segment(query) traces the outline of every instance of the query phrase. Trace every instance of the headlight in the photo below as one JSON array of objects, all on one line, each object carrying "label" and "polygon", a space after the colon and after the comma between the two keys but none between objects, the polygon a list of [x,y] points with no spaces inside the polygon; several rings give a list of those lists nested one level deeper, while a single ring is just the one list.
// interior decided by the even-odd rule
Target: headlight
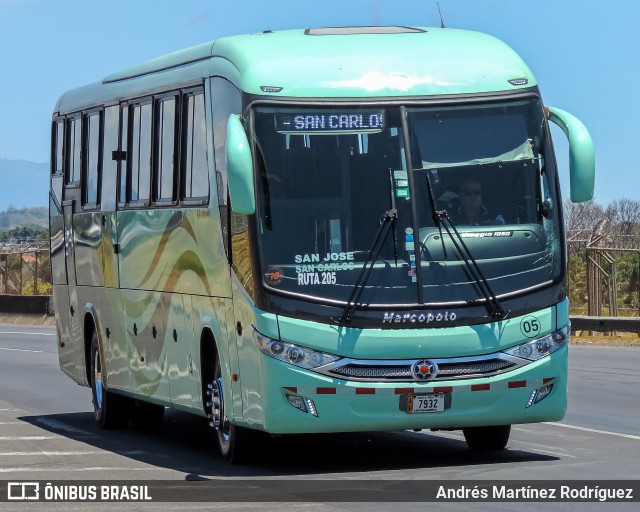
[{"label": "headlight", "polygon": [[570,328],[570,324],[567,324],[566,326],[547,335],[511,348],[502,352],[510,355],[523,358],[534,361],[546,356],[558,350],[567,344],[569,340]]},{"label": "headlight", "polygon": [[273,340],[259,333],[256,329],[252,327],[252,335],[260,351],[269,356],[284,362],[306,369],[314,369],[337,361],[342,357],[318,351],[297,345],[277,340]]}]

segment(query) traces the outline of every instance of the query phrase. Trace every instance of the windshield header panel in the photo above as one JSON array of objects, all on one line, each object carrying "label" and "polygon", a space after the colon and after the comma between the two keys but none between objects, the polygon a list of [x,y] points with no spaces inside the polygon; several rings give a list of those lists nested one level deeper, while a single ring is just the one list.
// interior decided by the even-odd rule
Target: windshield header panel
[{"label": "windshield header panel", "polygon": [[278,134],[307,134],[322,133],[326,134],[365,133],[381,133],[384,129],[384,112],[380,110],[373,110],[353,109],[351,110],[338,110],[331,112],[322,111],[316,112],[292,113],[278,113],[274,115]]}]

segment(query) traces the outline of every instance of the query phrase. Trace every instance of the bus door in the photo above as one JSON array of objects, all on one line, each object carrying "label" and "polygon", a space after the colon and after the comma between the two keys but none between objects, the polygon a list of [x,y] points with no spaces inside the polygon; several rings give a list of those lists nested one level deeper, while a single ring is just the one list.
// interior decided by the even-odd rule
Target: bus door
[{"label": "bus door", "polygon": [[[116,218],[117,192],[119,186],[118,175],[119,164],[124,168],[126,161],[122,144],[126,145],[126,129],[122,133],[123,141],[120,140],[121,108],[118,104],[104,109],[104,123],[103,152],[101,184],[102,240],[104,283],[105,288],[119,288],[118,241],[118,234]],[[123,122],[126,128],[126,107],[122,111],[124,117]]]},{"label": "bus door", "polygon": [[76,280],[75,247],[73,224],[73,218],[74,206],[77,202],[73,199],[63,201],[64,235],[65,257],[66,263],[68,286],[68,303],[66,308],[62,307],[60,311],[55,311],[59,316],[61,323],[66,325],[69,330],[71,344],[74,352],[73,358],[75,369],[73,372],[79,380],[84,381],[86,377],[84,351],[83,335],[81,321],[83,316],[82,311],[78,311],[78,302]]},{"label": "bus door", "polygon": [[65,121],[64,138],[64,161],[62,194],[63,238],[66,267],[68,301],[64,305],[64,293],[60,304],[56,304],[56,313],[59,319],[59,325],[67,334],[63,341],[73,352],[73,356],[69,355],[69,361],[65,361],[70,374],[80,383],[86,383],[86,377],[83,336],[82,329],[82,311],[79,311],[76,284],[76,263],[73,215],[80,209],[81,189],[80,183],[81,167],[82,125],[82,117],[80,113],[68,117]]},{"label": "bus door", "polygon": [[49,203],[50,231],[50,255],[52,279],[52,283],[55,288],[54,301],[54,307],[57,317],[58,336],[60,343],[58,351],[60,366],[63,371],[71,376],[75,375],[74,346],[71,342],[71,327],[69,309],[69,298],[66,255],[66,242],[65,227],[62,204],[63,200],[64,167],[63,154],[64,130],[64,121],[61,119],[54,122],[52,133],[52,171]]}]

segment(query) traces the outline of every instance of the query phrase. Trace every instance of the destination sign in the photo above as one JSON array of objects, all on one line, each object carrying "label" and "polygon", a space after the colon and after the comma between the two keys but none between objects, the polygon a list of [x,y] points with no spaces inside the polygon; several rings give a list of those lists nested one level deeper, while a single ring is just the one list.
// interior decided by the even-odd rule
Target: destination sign
[{"label": "destination sign", "polygon": [[321,113],[276,114],[277,130],[282,133],[339,132],[381,132],[384,128],[384,113],[381,111],[352,111]]}]

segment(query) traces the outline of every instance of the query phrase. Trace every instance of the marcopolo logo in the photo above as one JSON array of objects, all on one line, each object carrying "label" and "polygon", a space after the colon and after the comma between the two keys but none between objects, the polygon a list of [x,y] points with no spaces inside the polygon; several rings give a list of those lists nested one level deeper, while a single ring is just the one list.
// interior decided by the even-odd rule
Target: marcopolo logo
[{"label": "marcopolo logo", "polygon": [[19,501],[36,500],[40,500],[40,491],[38,482],[9,482],[7,490],[7,499],[12,500]]},{"label": "marcopolo logo", "polygon": [[403,314],[392,312],[385,312],[382,321],[383,324],[390,323],[408,323],[429,324],[435,322],[447,322],[454,321],[457,317],[456,312],[443,311],[445,312],[432,313],[432,312],[416,314],[418,313],[409,313]]}]

